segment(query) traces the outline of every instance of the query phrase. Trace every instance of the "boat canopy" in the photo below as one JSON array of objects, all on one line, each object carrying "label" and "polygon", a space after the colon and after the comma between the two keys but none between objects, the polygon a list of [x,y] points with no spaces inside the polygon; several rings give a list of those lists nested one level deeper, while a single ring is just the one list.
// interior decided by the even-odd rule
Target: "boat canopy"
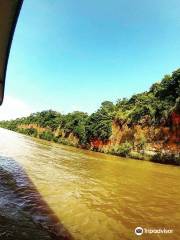
[{"label": "boat canopy", "polygon": [[22,4],[23,0],[0,0],[0,105],[1,105],[3,101],[4,93],[5,82],[6,72],[9,54],[11,46],[13,36],[16,24],[19,14]]}]

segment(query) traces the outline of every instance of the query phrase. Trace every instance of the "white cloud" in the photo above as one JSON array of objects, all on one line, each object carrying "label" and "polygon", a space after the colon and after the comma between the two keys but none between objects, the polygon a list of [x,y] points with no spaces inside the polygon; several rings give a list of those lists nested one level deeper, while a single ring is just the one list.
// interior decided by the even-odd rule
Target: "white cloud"
[{"label": "white cloud", "polygon": [[33,112],[31,108],[21,100],[13,97],[7,96],[5,96],[3,103],[0,107],[0,120],[4,120],[15,119],[19,117],[22,117],[30,115],[30,113],[32,113]]}]

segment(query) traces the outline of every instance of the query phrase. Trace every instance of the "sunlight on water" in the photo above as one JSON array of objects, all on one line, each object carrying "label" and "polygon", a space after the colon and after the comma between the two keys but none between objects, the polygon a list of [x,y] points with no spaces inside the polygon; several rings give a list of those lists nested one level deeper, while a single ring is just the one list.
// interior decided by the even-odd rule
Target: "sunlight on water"
[{"label": "sunlight on water", "polygon": [[13,159],[22,166],[48,205],[54,212],[61,222],[69,231],[75,239],[92,240],[114,240],[139,239],[134,233],[134,228],[138,226],[150,228],[166,228],[174,230],[173,237],[170,235],[144,235],[139,238],[144,239],[167,239],[174,240],[179,239],[180,233],[180,174],[180,170],[178,167],[168,166],[135,160],[125,159],[103,154],[92,152],[55,144],[35,139],[5,130],[0,129],[0,156],[5,156]]}]

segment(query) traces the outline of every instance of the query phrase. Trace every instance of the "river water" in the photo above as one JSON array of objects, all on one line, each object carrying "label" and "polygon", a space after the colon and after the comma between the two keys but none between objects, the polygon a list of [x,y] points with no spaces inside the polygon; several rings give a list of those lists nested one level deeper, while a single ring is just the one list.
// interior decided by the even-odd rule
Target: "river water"
[{"label": "river water", "polygon": [[[7,231],[5,219],[16,218],[16,222],[20,221],[23,215],[26,223],[24,230],[22,224],[19,225],[24,235],[19,236],[19,239],[26,239],[27,235],[33,233],[37,230],[37,235],[31,239],[50,239],[45,235],[44,228],[48,231],[56,231],[55,234],[64,234],[66,231],[73,238],[79,240],[114,240],[151,239],[165,239],[176,240],[180,239],[180,168],[178,167],[158,164],[149,162],[121,158],[74,148],[44,141],[28,137],[8,130],[0,129],[0,224],[0,235],[7,233],[2,231],[2,228]],[[173,230],[173,234],[143,234],[140,238],[134,234],[134,229],[138,226],[145,228],[164,228]],[[7,234],[11,235],[12,228]],[[18,231],[16,231],[17,237],[18,240]]]}]

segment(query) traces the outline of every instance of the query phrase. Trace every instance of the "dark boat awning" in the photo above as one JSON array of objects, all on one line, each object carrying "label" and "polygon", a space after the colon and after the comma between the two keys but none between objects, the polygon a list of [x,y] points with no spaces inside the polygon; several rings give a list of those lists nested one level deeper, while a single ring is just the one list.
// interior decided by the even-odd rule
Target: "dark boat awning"
[{"label": "dark boat awning", "polygon": [[19,14],[22,4],[23,0],[0,0],[0,106],[2,103],[4,94],[4,90],[6,73],[7,64],[11,45],[12,40],[16,24]]}]

